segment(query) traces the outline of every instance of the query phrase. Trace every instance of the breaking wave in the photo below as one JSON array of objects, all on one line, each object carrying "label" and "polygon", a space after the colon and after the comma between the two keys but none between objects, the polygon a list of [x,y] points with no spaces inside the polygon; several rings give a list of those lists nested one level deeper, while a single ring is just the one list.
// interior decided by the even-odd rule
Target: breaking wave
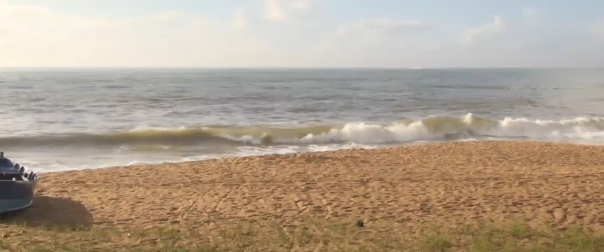
[{"label": "breaking wave", "polygon": [[418,119],[409,119],[383,124],[360,122],[352,122],[341,125],[325,125],[288,128],[266,127],[223,127],[139,128],[127,131],[102,134],[87,134],[77,133],[64,135],[18,136],[0,138],[0,146],[24,146],[117,145],[155,144],[171,146],[184,145],[230,145],[235,146],[250,145],[297,144],[303,145],[333,143],[384,144],[419,141],[494,138],[522,138],[544,140],[562,140],[596,142],[604,142],[604,118],[592,118],[584,117],[558,121],[546,120],[531,120],[524,118],[506,118],[498,120],[468,114],[460,117],[434,116]]}]

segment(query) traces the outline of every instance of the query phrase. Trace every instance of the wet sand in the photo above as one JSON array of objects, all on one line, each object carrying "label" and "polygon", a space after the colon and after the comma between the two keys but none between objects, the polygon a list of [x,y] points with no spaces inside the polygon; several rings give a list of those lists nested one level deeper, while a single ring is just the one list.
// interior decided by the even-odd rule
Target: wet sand
[{"label": "wet sand", "polygon": [[[583,145],[521,141],[493,141],[489,142],[455,142],[369,150],[346,150],[330,152],[235,158],[157,165],[146,165],[42,174],[36,201],[31,208],[12,217],[17,221],[26,221],[28,225],[69,224],[120,227],[156,227],[178,225],[199,225],[229,223],[245,220],[271,220],[283,223],[295,223],[307,216],[326,218],[344,218],[365,219],[367,223],[377,220],[389,220],[403,223],[411,229],[426,221],[447,226],[481,220],[512,220],[536,223],[550,222],[560,227],[578,224],[600,231],[604,231],[604,147]],[[10,228],[10,224],[1,224],[5,228]]]}]

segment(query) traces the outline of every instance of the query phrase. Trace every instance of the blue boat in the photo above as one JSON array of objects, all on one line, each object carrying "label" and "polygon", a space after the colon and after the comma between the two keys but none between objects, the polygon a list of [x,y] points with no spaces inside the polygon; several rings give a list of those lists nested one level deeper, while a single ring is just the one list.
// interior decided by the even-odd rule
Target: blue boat
[{"label": "blue boat", "polygon": [[4,156],[4,152],[0,152],[0,214],[14,211],[24,209],[32,205],[35,192],[35,188],[39,180],[39,176],[35,172],[31,171],[28,172],[26,168],[12,161]]}]

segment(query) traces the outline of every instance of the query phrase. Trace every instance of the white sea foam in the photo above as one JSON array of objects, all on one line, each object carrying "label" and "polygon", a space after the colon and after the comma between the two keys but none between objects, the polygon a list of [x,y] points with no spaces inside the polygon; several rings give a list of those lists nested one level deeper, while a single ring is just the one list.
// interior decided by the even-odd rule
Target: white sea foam
[{"label": "white sea foam", "polygon": [[[520,118],[509,118],[494,119],[478,117],[470,114],[458,117],[433,116],[419,119],[410,119],[384,124],[365,122],[352,122],[339,126],[307,126],[285,129],[265,127],[213,128],[206,127],[196,128],[140,128],[115,135],[95,135],[83,137],[86,143],[98,144],[99,140],[110,139],[106,144],[119,143],[109,153],[105,152],[106,158],[83,160],[71,163],[68,158],[61,162],[54,161],[59,159],[21,161],[24,165],[33,167],[36,172],[100,168],[123,165],[154,164],[165,162],[194,161],[226,157],[330,151],[341,149],[358,148],[376,148],[386,145],[395,145],[403,143],[416,143],[436,141],[465,141],[498,140],[512,138],[520,138],[547,141],[559,141],[592,144],[604,144],[604,119],[595,117],[581,117],[559,120],[551,120]],[[265,134],[269,134],[273,140],[269,143],[263,143],[260,138]],[[32,141],[36,144],[37,139],[16,139],[22,142]],[[74,143],[81,144],[80,138],[75,138]],[[63,143],[71,143],[66,139],[58,139]],[[52,144],[52,138],[43,138]],[[190,153],[198,154],[185,154],[180,150]]]},{"label": "white sea foam", "polygon": [[310,134],[299,140],[303,143],[312,144],[340,141],[348,141],[360,144],[379,144],[399,142],[426,141],[437,140],[449,137],[453,139],[479,139],[476,137],[505,138],[523,138],[539,140],[565,140],[590,141],[595,143],[604,142],[604,118],[589,118],[583,117],[572,119],[556,121],[550,120],[531,120],[524,118],[505,118],[501,120],[495,120],[475,117],[472,113],[459,118],[428,118],[407,123],[397,123],[389,125],[384,125],[364,123],[349,123],[339,129],[333,129],[327,133],[316,135]]}]

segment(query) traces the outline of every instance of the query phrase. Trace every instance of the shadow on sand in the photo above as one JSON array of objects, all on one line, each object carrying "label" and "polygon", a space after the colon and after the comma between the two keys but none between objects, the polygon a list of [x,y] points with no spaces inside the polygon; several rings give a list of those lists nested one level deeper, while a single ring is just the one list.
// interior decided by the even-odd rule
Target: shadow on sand
[{"label": "shadow on sand", "polygon": [[25,225],[31,227],[60,228],[82,228],[86,229],[92,226],[93,217],[83,204],[68,198],[41,196],[42,195],[35,196],[33,204],[28,208],[14,212],[6,213],[1,216],[1,222],[7,224],[16,224]]}]

